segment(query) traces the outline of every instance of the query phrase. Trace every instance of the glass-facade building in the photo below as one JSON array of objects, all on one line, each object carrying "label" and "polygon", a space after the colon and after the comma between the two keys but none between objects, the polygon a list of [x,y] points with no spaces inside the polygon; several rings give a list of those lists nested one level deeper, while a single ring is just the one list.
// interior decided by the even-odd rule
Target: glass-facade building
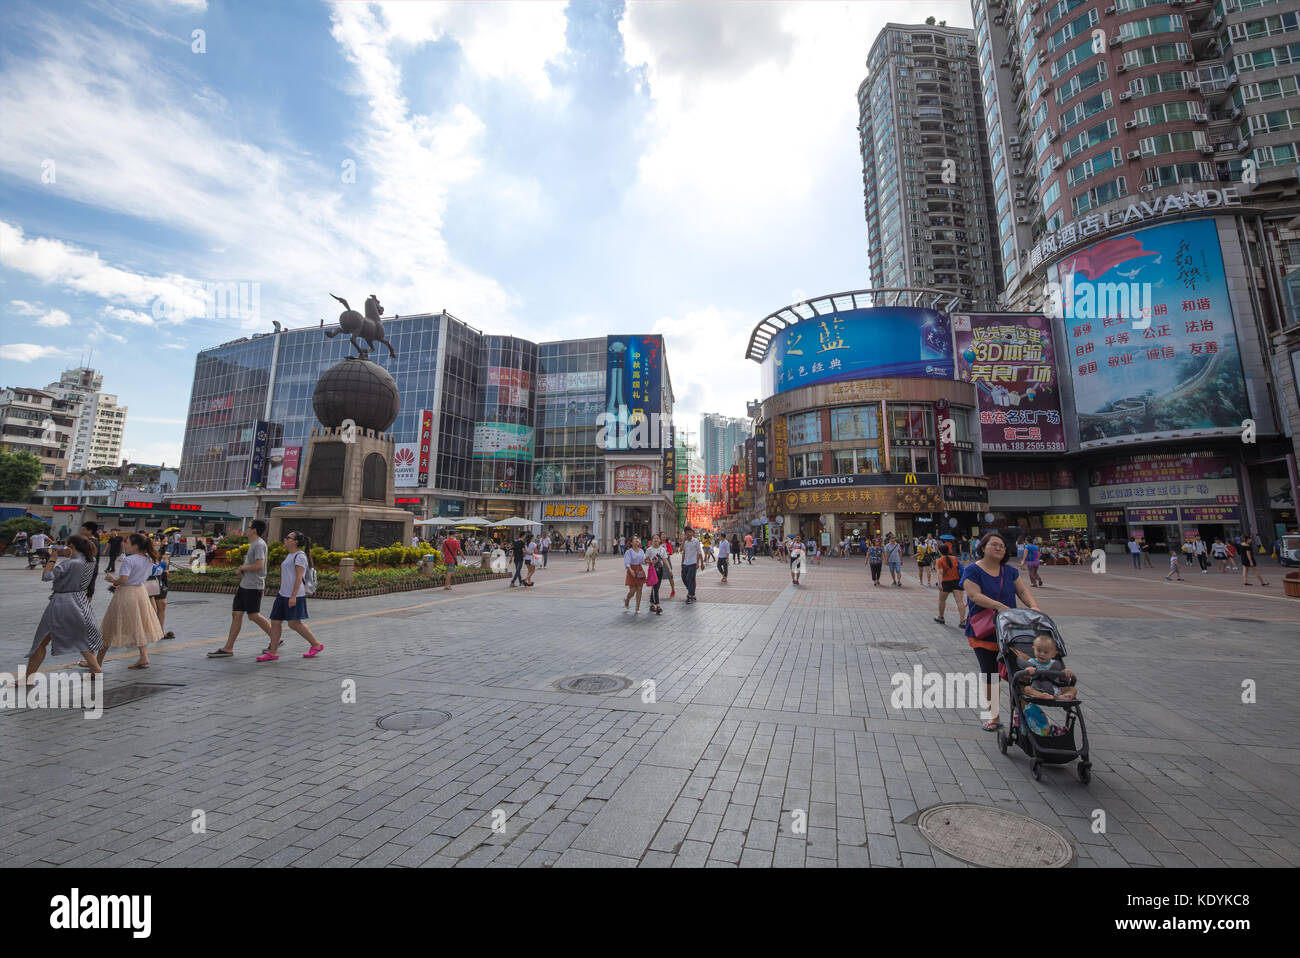
[{"label": "glass-facade building", "polygon": [[[565,534],[591,532],[603,538],[659,531],[674,522],[674,491],[665,488],[661,449],[613,451],[600,447],[600,415],[606,411],[607,337],[536,344],[513,336],[485,334],[444,312],[385,319],[385,331],[397,354],[394,359],[380,346],[370,357],[394,375],[401,397],[401,409],[393,427],[397,503],[424,516],[484,515],[494,520],[516,514],[535,518]],[[197,359],[187,419],[177,497],[189,499],[219,499],[234,514],[251,517],[297,499],[296,470],[317,424],[311,397],[320,374],[354,352],[346,335],[328,339],[323,328],[307,327],[257,335],[202,351]],[[273,465],[258,477],[253,467],[259,424],[265,424],[265,454]],[[671,415],[672,393],[665,360],[659,404],[664,414]],[[430,448],[421,456],[421,427],[426,418],[432,426]]]}]

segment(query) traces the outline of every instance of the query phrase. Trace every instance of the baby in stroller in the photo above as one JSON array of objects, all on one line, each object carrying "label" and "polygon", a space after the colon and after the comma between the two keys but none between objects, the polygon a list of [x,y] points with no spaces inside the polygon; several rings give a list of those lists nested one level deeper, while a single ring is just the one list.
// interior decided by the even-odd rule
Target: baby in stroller
[{"label": "baby in stroller", "polygon": [[[1033,656],[1016,647],[1012,648],[1027,674],[1022,680],[1024,684],[1021,692],[1025,697],[1052,701],[1077,699],[1076,677],[1071,670],[1064,668],[1054,636],[1045,630],[1036,636],[1032,644]],[[1070,684],[1066,685],[1059,684],[1047,675],[1037,676],[1038,672],[1057,673]]]}]

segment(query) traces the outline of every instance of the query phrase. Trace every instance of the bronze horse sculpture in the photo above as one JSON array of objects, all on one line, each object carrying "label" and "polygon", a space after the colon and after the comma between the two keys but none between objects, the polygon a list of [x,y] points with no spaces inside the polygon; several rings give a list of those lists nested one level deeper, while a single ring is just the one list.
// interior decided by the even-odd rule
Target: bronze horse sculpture
[{"label": "bronze horse sculpture", "polygon": [[[396,355],[391,344],[385,337],[381,317],[384,311],[375,295],[371,294],[365,304],[365,312],[364,316],[351,308],[346,300],[333,294],[328,294],[345,307],[338,320],[339,328],[327,330],[325,334],[330,340],[340,333],[350,334],[351,345],[356,347],[362,358],[367,358],[378,342],[388,347],[392,359]],[[363,349],[358,342],[358,337],[365,340],[370,349]]]}]

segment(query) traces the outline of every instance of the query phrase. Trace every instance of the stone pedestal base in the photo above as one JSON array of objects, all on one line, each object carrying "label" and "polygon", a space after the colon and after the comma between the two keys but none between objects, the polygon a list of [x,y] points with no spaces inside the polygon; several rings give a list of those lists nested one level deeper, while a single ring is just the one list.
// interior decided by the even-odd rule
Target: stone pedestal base
[{"label": "stone pedestal base", "polygon": [[280,541],[288,532],[299,531],[311,538],[312,543],[332,551],[346,552],[359,548],[383,548],[397,544],[408,545],[413,533],[415,516],[409,511],[391,507],[345,504],[330,504],[320,503],[277,507],[271,511],[269,533],[270,541]]}]

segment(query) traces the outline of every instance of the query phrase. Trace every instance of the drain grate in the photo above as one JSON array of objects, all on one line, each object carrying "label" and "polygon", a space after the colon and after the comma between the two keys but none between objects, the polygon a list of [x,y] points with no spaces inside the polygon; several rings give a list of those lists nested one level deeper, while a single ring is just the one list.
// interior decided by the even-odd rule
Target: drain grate
[{"label": "drain grate", "polygon": [[163,692],[184,687],[184,683],[132,683],[123,686],[106,689],[104,693],[104,709],[110,709],[136,701]]},{"label": "drain grate", "polygon": [[916,652],[927,650],[926,646],[920,644],[907,642],[886,641],[882,642],[872,643],[872,646],[883,650]]},{"label": "drain grate", "polygon": [[421,709],[394,713],[380,718],[376,721],[379,727],[387,730],[408,731],[429,729],[442,724],[451,719],[451,714],[446,711]]},{"label": "drain grate", "polygon": [[996,807],[965,803],[935,805],[914,816],[922,835],[933,847],[963,862],[983,867],[1015,867],[1058,868],[1068,866],[1073,859],[1073,846],[1054,829],[1025,815]]},{"label": "drain grate", "polygon": [[625,689],[631,684],[631,680],[617,675],[601,674],[585,674],[566,678],[556,682],[555,687],[562,691],[584,694],[605,694]]}]

